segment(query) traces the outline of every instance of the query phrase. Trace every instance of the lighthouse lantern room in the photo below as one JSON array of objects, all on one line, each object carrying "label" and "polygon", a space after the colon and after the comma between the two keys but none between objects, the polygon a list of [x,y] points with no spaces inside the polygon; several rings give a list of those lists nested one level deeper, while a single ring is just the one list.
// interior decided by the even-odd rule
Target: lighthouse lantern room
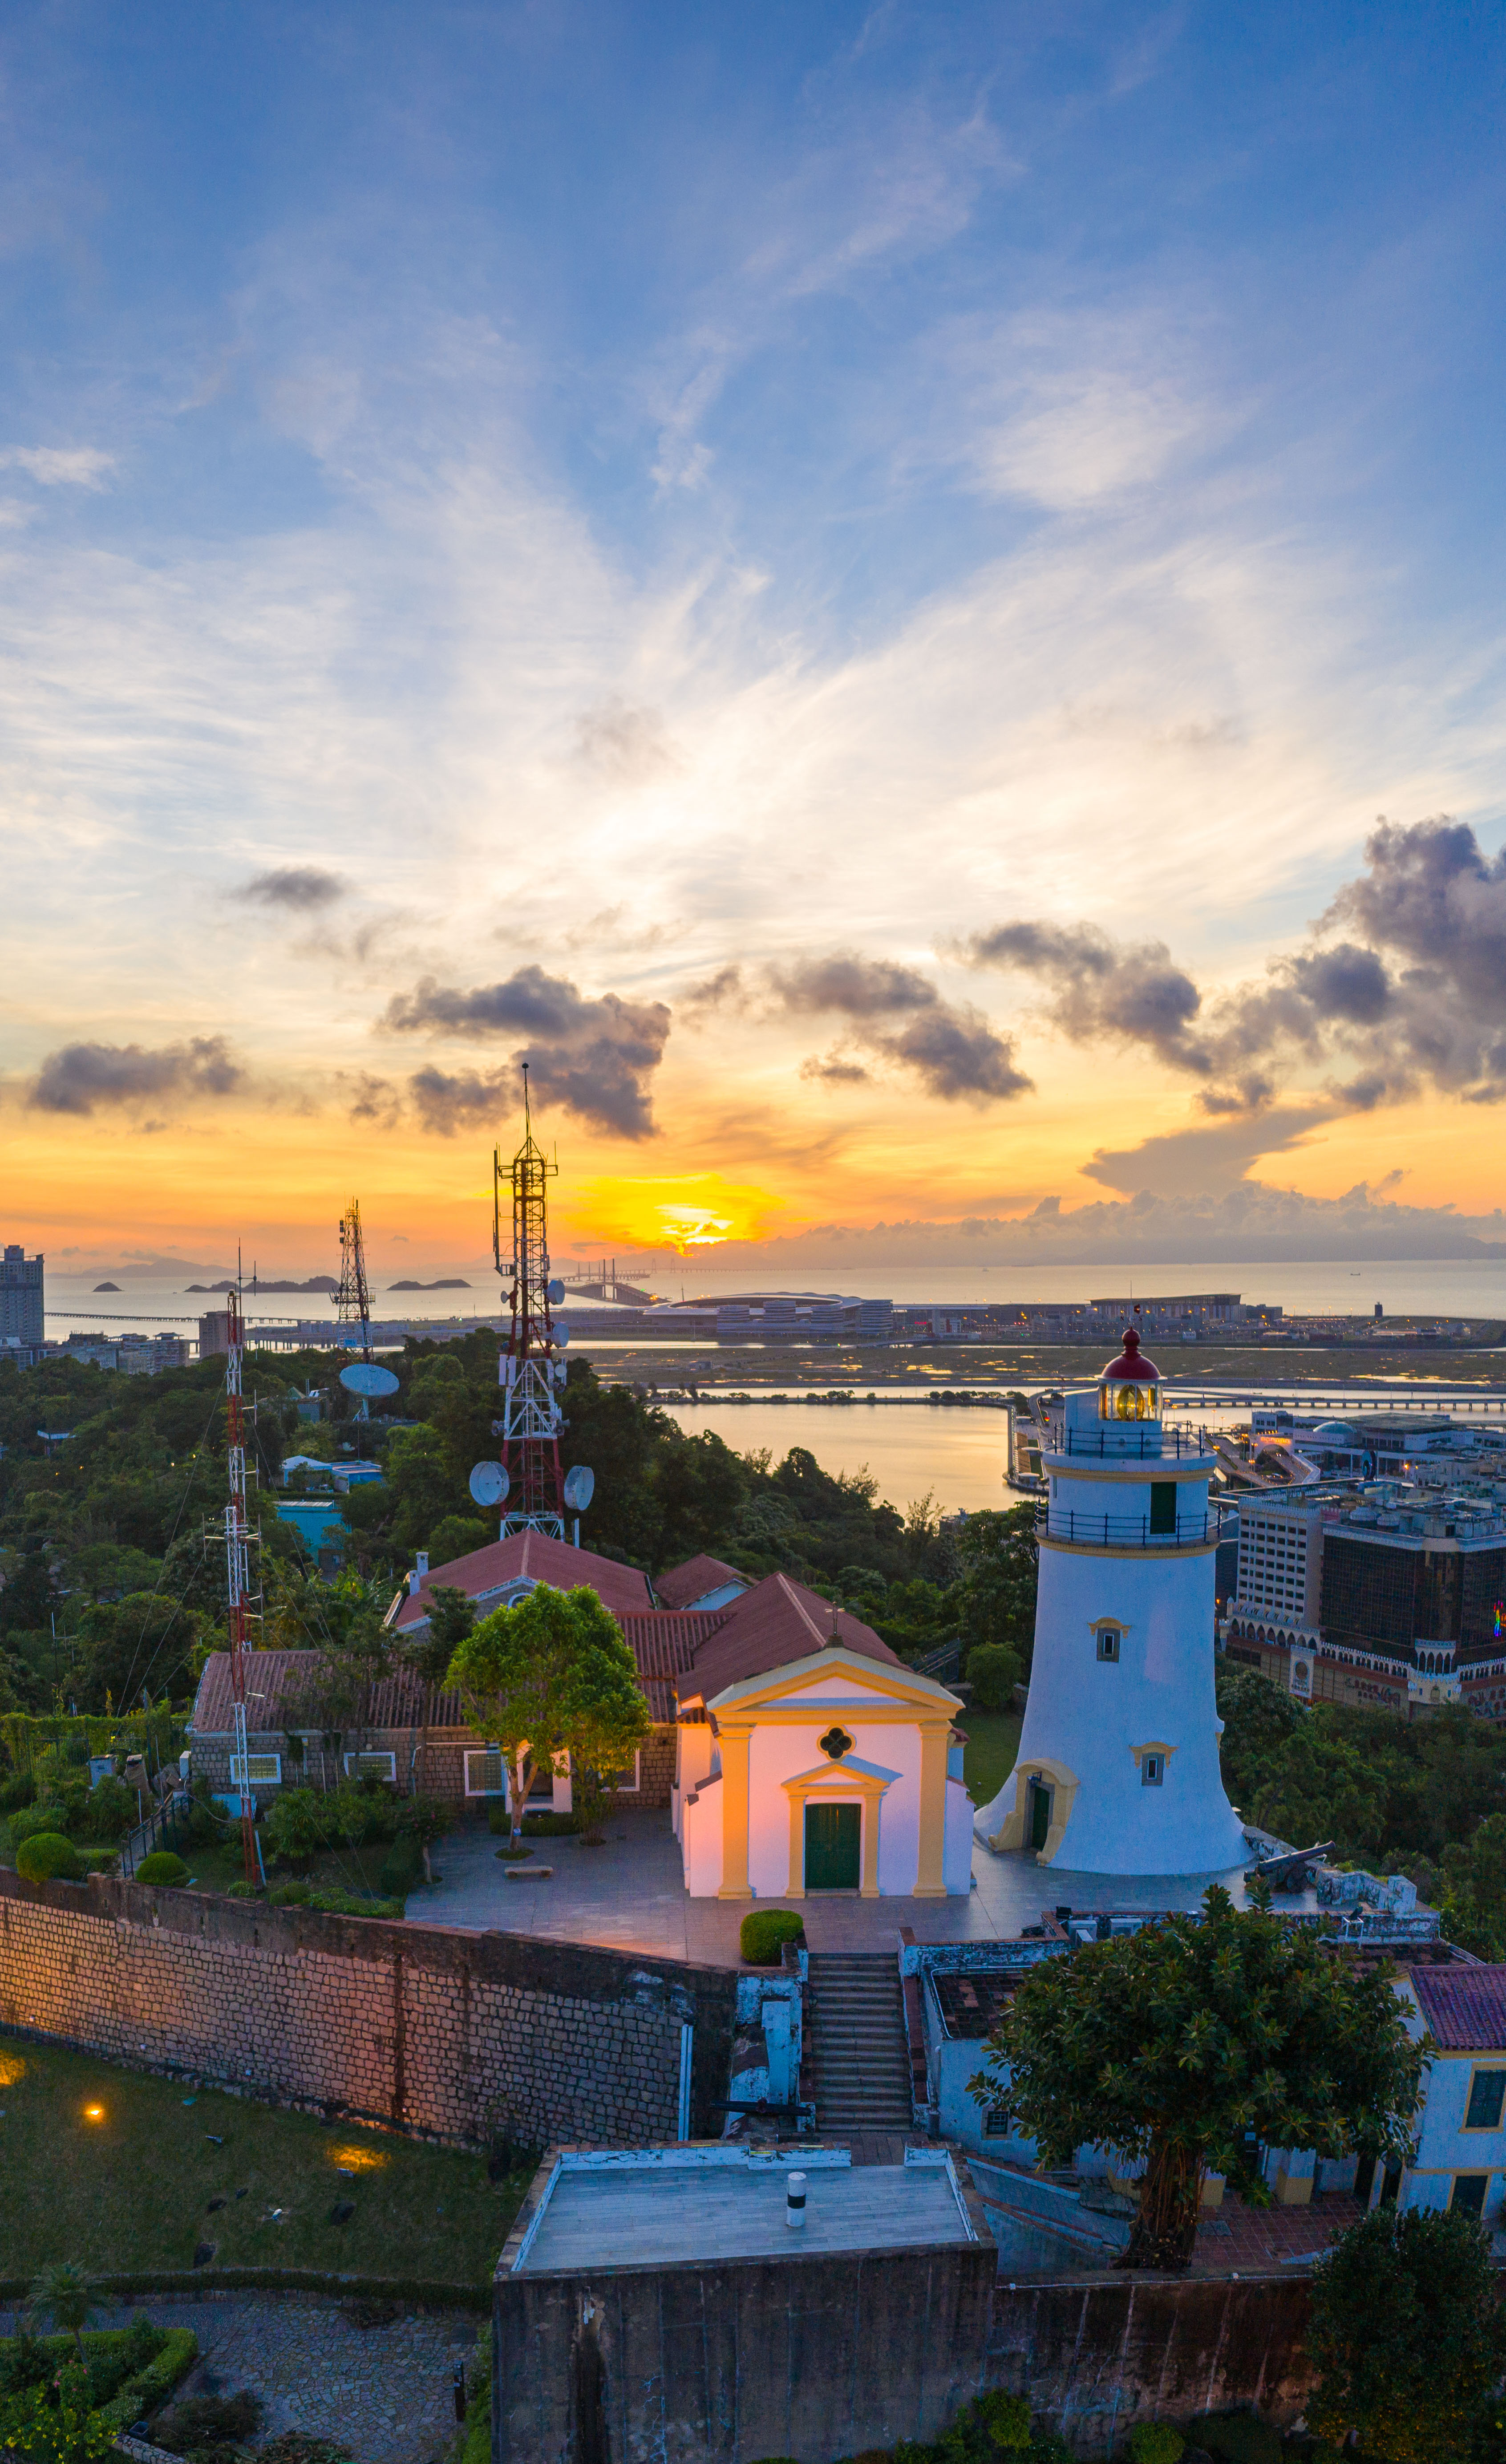
[{"label": "lighthouse lantern room", "polygon": [[1033,1667],[1017,1759],[1003,1791],[975,1816],[975,1831],[991,1849],[1034,1851],[1038,1863],[1095,1873],[1162,1875],[1225,1872],[1249,1859],[1243,1831],[1222,1787],[1214,1687],[1214,1562],[1218,1521],[1208,1493],[1214,1462],[1191,1437],[1164,1429],[1159,1373],[1131,1329],[1096,1387],[1067,1393],[1059,1451],[1042,1453],[1048,1491],[1039,1520],[1039,1576]]}]

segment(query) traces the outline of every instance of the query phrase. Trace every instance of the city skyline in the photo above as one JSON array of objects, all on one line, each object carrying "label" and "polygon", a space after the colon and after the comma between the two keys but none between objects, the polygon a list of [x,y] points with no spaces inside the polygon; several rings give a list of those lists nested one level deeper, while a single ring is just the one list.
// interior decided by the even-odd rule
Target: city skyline
[{"label": "city skyline", "polygon": [[8,1238],[65,1258],[222,1260],[241,1233],[284,1273],[324,1266],[339,1207],[359,1188],[392,1266],[474,1260],[490,1227],[491,1144],[515,1144],[527,1055],[541,1135],[560,1149],[559,1245],[587,1251],[732,1243],[811,1271],[895,1227],[922,1259],[1461,1257],[1506,1239],[1496,1103],[1506,1089],[1506,763],[1497,610],[1500,187],[1491,119],[1506,29],[1392,8],[1277,7],[1246,23],[1211,10],[845,7],[730,12],[270,5],[225,19],[20,6],[0,39],[11,120],[0,483],[10,930],[0,1061]]}]

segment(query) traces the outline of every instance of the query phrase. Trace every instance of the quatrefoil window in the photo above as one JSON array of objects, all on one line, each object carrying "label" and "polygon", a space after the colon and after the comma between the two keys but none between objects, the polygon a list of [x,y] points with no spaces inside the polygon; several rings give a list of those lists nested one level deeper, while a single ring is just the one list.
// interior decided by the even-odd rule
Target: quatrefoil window
[{"label": "quatrefoil window", "polygon": [[854,1739],[840,1727],[835,1726],[818,1740],[819,1748],[834,1761],[840,1759],[853,1747]]}]

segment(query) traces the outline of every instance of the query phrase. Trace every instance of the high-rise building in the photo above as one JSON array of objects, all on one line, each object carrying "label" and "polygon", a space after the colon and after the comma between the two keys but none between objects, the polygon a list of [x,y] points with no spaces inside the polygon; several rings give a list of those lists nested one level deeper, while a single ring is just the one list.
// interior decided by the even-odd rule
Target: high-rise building
[{"label": "high-rise building", "polygon": [[41,1253],[28,1260],[20,1243],[8,1244],[0,1261],[0,1338],[11,1338],[27,1344],[40,1344],[45,1338],[44,1259]]}]

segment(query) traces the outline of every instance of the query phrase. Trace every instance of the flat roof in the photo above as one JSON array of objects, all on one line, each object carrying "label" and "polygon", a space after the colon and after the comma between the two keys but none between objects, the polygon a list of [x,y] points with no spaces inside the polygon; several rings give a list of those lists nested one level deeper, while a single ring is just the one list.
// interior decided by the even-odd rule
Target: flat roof
[{"label": "flat roof", "polygon": [[[502,2273],[535,2275],[777,2257],[965,2243],[977,2239],[946,2150],[909,2150],[903,2165],[851,2167],[849,2149],[801,2149],[796,2145],[774,2153],[733,2146],[634,2151],[564,2151],[533,2195],[537,2202],[510,2264],[504,2252]],[[793,2232],[786,2222],[786,2177],[797,2169],[807,2174],[804,2229]]]}]

